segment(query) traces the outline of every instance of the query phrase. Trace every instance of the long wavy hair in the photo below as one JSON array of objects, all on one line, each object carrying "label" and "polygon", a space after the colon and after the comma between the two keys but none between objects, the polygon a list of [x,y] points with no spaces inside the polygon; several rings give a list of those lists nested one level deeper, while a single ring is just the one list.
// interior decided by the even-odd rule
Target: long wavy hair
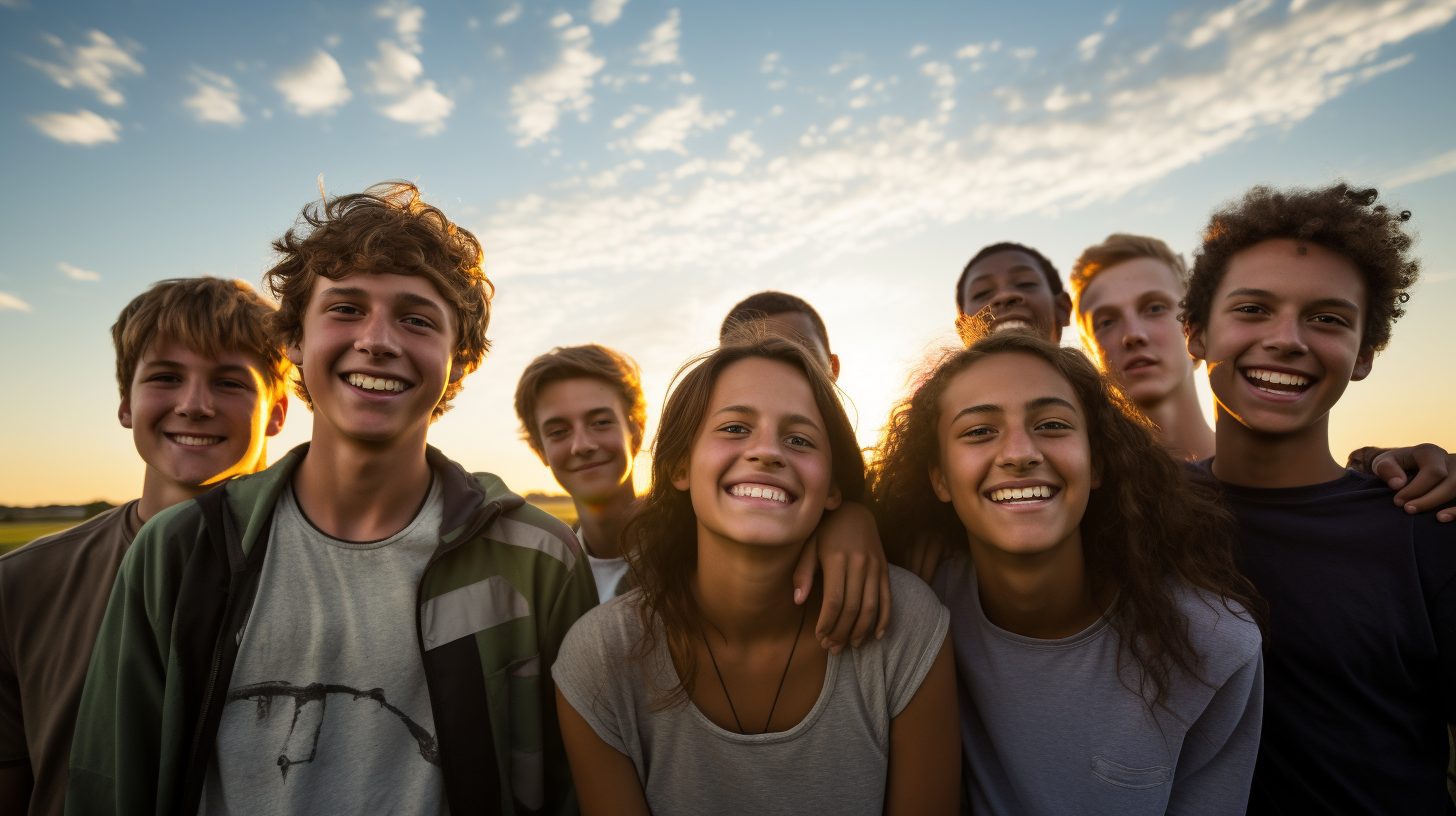
[{"label": "long wavy hair", "polygon": [[890,562],[905,565],[910,550],[924,540],[965,541],[968,535],[952,504],[938,500],[930,480],[930,466],[940,463],[940,402],[951,381],[976,363],[995,355],[1017,353],[1042,359],[1070,384],[1085,413],[1093,465],[1102,485],[1092,491],[1080,527],[1088,580],[1096,592],[1111,590],[1115,595],[1108,617],[1121,636],[1122,660],[1131,659],[1141,671],[1138,692],[1151,707],[1165,702],[1175,668],[1199,678],[1200,658],[1190,641],[1186,616],[1179,610],[1170,577],[1219,597],[1231,613],[1234,601],[1264,630],[1268,609],[1249,580],[1237,570],[1233,547],[1237,524],[1213,487],[1191,481],[1185,467],[1155,441],[1150,423],[1081,353],[1017,331],[986,336],[965,349],[946,351],[927,370],[918,388],[894,408],[871,473],[871,503]]},{"label": "long wavy hair", "polygon": [[826,426],[831,462],[831,479],[845,501],[860,501],[865,491],[864,459],[830,373],[801,344],[769,335],[759,324],[748,324],[729,337],[721,347],[690,360],[676,374],[654,439],[651,487],[625,524],[622,539],[641,594],[638,612],[644,634],[633,655],[640,660],[664,643],[680,659],[679,686],[660,689],[659,704],[666,706],[683,700],[696,679],[698,639],[704,621],[691,589],[697,562],[697,521],[689,492],[674,488],[674,478],[690,469],[690,456],[717,380],[726,367],[746,359],[759,358],[786,363],[804,373]]}]

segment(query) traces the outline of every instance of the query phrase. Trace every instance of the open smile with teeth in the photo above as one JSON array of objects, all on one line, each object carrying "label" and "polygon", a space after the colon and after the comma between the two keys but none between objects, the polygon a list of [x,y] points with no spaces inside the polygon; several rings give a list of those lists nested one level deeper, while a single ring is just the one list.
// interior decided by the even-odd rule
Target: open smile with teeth
[{"label": "open smile with teeth", "polygon": [[1302,375],[1279,372],[1265,369],[1251,368],[1242,371],[1243,376],[1259,390],[1278,395],[1292,395],[1304,392],[1311,384],[1311,379]]},{"label": "open smile with teeth", "polygon": [[225,437],[215,436],[199,436],[171,433],[167,433],[167,437],[173,441],[185,446],[198,447],[213,445],[222,442]]},{"label": "open smile with teeth", "polygon": [[1033,325],[1029,322],[1023,319],[1013,318],[997,323],[992,330],[992,334],[1012,330],[1029,331],[1033,330]]},{"label": "open smile with teeth", "polygon": [[346,375],[346,381],[351,385],[366,390],[386,392],[402,392],[410,386],[401,381],[390,379],[374,377],[356,373]]},{"label": "open smile with teeth", "polygon": [[1020,488],[1007,488],[992,490],[986,494],[991,501],[998,503],[1026,503],[1050,498],[1058,492],[1058,488],[1048,485],[1037,485]]},{"label": "open smile with teeth", "polygon": [[748,498],[763,498],[786,504],[790,503],[793,499],[785,491],[766,485],[744,483],[731,486],[728,491],[731,495]]}]

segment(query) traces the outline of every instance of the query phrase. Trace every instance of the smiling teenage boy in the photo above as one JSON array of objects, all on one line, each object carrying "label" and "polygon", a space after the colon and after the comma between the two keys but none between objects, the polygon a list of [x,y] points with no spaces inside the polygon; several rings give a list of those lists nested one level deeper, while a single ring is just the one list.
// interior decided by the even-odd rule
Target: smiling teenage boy
[{"label": "smiling teenage boy", "polygon": [[599,598],[604,603],[629,588],[628,567],[620,548],[619,534],[636,500],[632,467],[642,444],[646,421],[646,402],[642,391],[640,370],[633,359],[600,345],[555,348],[531,361],[518,382],[514,402],[523,437],[571,497],[580,521],[576,533],[588,556]]},{"label": "smiling teenage boy", "polygon": [[956,284],[956,302],[959,315],[969,317],[985,310],[990,319],[989,331],[1016,330],[1027,331],[1059,344],[1063,328],[1069,325],[1073,305],[1054,266],[1037,250],[1017,243],[1003,242],[984,247],[968,262]]},{"label": "smiling teenage boy", "polygon": [[1376,192],[1337,185],[1318,190],[1277,191],[1259,187],[1213,217],[1190,279],[1183,315],[1190,353],[1206,362],[1216,402],[1216,456],[1200,467],[1219,482],[1240,523],[1241,566],[1271,607],[1263,736],[1249,804],[1249,813],[1446,813],[1447,726],[1456,716],[1456,529],[1439,524],[1436,515],[1403,513],[1379,478],[1344,469],[1329,455],[1329,413],[1348,385],[1369,375],[1375,354],[1385,347],[1419,269],[1402,224],[1409,216],[1375,205]]},{"label": "smiling teenage boy", "polygon": [[426,444],[426,433],[485,355],[490,293],[478,242],[402,182],[309,205],[301,225],[273,244],[283,258],[265,277],[281,303],[274,333],[300,371],[296,392],[314,411],[312,439],[267,470],[161,514],[142,531],[123,565],[91,663],[72,758],[67,813],[479,813],[572,811],[575,801],[556,723],[547,673],[566,630],[596,600],[589,569],[571,532],[487,474],[470,474]]},{"label": "smiling teenage boy", "polygon": [[120,562],[143,523],[165,508],[193,498],[234,475],[251,473],[266,466],[266,438],[279,432],[285,417],[287,364],[280,349],[269,341],[266,323],[277,308],[240,281],[203,277],[161,281],[131,301],[111,328],[121,400],[118,416],[145,465],[141,497],[101,514],[69,530],[36,540],[0,559],[0,813],[59,814],[63,811],[70,747],[88,662]]}]

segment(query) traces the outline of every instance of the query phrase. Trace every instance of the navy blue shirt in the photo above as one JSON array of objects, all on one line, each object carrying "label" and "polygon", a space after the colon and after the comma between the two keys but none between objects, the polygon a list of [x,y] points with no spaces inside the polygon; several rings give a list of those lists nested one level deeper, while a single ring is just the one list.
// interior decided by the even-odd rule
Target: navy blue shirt
[{"label": "navy blue shirt", "polygon": [[[1269,604],[1270,622],[1265,665],[1265,708],[1263,732],[1248,810],[1249,814],[1442,814],[1455,812],[1446,789],[1447,723],[1456,720],[1456,523],[1439,524],[1433,511],[1410,516],[1393,503],[1394,492],[1378,478],[1349,470],[1336,481],[1294,488],[1258,489],[1218,483],[1239,520],[1241,568]],[[1203,478],[1212,478],[1210,460],[1192,466]]]}]

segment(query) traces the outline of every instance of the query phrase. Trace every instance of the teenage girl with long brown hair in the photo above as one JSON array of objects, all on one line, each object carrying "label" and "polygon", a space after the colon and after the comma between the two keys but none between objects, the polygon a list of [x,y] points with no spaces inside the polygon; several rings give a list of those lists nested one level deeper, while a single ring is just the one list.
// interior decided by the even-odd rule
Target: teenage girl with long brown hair
[{"label": "teenage girl with long brown hair", "polygon": [[1004,332],[943,356],[892,416],[873,473],[873,502],[891,561],[902,563],[919,541],[963,541],[965,555],[942,563],[932,585],[951,613],[958,678],[963,749],[963,807],[985,814],[1106,813],[1110,814],[1243,813],[1252,777],[1262,715],[1261,600],[1234,566],[1234,521],[1211,491],[1191,483],[1183,467],[1160,447],[1138,415],[1081,353],[1020,332]]},{"label": "teenage girl with long brown hair", "polygon": [[639,588],[588,613],[567,635],[554,669],[561,726],[583,814],[950,814],[957,809],[959,762],[953,663],[947,640],[948,615],[925,585],[904,570],[892,568],[893,617],[884,637],[834,655],[821,648],[811,626],[821,604],[817,588],[803,606],[794,605],[790,589],[799,552],[826,510],[862,496],[864,461],[828,372],[797,343],[748,333],[687,365],[666,403],[654,447],[651,489],[623,532]]}]

